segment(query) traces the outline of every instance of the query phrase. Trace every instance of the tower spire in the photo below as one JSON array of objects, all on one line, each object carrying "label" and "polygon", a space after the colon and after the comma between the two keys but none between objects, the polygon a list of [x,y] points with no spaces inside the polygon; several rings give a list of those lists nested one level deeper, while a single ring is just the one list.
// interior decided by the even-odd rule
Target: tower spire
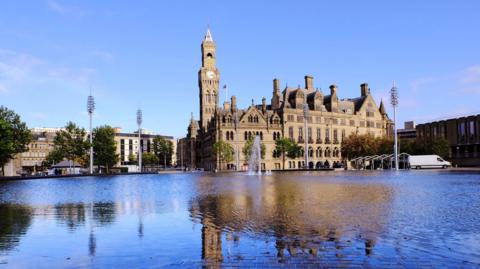
[{"label": "tower spire", "polygon": [[208,24],[207,29],[207,30],[204,40],[205,41],[213,42],[213,39],[210,31],[210,27]]},{"label": "tower spire", "polygon": [[385,107],[384,106],[383,99],[381,99],[379,110],[382,115],[385,115],[386,113]]}]

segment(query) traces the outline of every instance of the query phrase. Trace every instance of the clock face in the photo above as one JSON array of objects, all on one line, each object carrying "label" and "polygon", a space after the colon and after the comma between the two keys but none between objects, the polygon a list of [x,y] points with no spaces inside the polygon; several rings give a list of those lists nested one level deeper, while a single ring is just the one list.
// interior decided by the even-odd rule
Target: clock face
[{"label": "clock face", "polygon": [[206,71],[208,72],[206,73],[208,78],[211,79],[213,79],[215,75],[214,72],[210,71]]}]

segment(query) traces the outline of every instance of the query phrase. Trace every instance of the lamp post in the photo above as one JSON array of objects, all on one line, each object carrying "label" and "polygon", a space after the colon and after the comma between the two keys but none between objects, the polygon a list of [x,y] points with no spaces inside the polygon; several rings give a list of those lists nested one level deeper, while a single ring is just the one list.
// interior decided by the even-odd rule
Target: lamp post
[{"label": "lamp post", "polygon": [[137,116],[138,134],[138,138],[139,142],[138,149],[138,159],[139,171],[142,172],[142,155],[141,136],[141,131],[142,117],[142,113],[141,109],[138,109],[137,112]]},{"label": "lamp post", "polygon": [[304,137],[305,151],[304,149],[305,157],[305,167],[308,168],[309,168],[309,163],[308,156],[309,152],[308,145],[308,137],[307,124],[307,120],[309,109],[308,105],[305,101],[303,109],[304,115],[304,131],[305,135]]},{"label": "lamp post", "polygon": [[91,93],[91,91],[90,90],[90,94],[87,99],[87,111],[89,115],[89,124],[90,138],[89,136],[90,144],[90,163],[89,170],[90,174],[93,174],[93,140],[92,123],[92,119],[95,108],[95,103],[94,98]]},{"label": "lamp post", "polygon": [[391,103],[393,107],[394,119],[394,153],[395,165],[395,169],[398,170],[399,168],[398,161],[397,142],[397,134],[396,115],[396,108],[398,105],[398,91],[395,85],[395,81],[393,81],[393,87],[392,87],[390,92],[391,98]]}]

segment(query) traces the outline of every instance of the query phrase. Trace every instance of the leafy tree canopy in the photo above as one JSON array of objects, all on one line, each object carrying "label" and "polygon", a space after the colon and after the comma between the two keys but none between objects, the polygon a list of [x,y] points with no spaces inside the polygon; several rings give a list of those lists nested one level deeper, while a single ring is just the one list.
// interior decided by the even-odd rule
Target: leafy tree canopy
[{"label": "leafy tree canopy", "polygon": [[4,173],[3,168],[8,161],[13,158],[15,154],[27,151],[29,144],[32,138],[31,133],[26,124],[27,123],[22,122],[20,116],[13,111],[6,108],[7,107],[0,106],[0,165],[2,168],[2,174]]}]

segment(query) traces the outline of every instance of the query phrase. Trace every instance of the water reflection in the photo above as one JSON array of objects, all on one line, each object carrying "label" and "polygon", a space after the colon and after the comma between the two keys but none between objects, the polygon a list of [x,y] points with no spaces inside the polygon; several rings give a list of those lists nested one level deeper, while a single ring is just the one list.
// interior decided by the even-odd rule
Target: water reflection
[{"label": "water reflection", "polygon": [[261,177],[250,177],[240,174],[194,174],[129,176],[51,180],[0,182],[0,266],[19,268],[145,268],[172,267],[176,268],[261,267],[334,267],[339,264],[343,267],[387,267],[395,265],[414,268],[422,266],[456,268],[480,265],[479,246],[480,232],[480,179],[478,174],[458,174],[410,171],[403,173],[292,173]]},{"label": "water reflection", "polygon": [[31,223],[32,219],[32,213],[33,211],[31,207],[23,205],[11,204],[0,204],[0,251],[9,251],[16,247],[19,243],[20,237],[26,233]]},{"label": "water reflection", "polygon": [[256,178],[245,178],[241,181],[217,180],[207,176],[197,181],[198,196],[191,201],[190,211],[192,218],[202,224],[202,256],[207,262],[212,261],[221,262],[223,258],[222,253],[222,233],[233,233],[243,236],[257,238],[273,237],[275,241],[276,255],[281,263],[289,257],[294,257],[300,254],[316,257],[318,252],[331,245],[340,255],[346,243],[359,243],[363,245],[365,255],[370,255],[374,249],[378,235],[383,232],[388,219],[393,197],[393,192],[390,186],[382,184],[345,184],[337,182],[322,182],[304,178],[302,184],[298,184],[298,179],[290,179],[282,177],[271,177],[260,180]]}]

